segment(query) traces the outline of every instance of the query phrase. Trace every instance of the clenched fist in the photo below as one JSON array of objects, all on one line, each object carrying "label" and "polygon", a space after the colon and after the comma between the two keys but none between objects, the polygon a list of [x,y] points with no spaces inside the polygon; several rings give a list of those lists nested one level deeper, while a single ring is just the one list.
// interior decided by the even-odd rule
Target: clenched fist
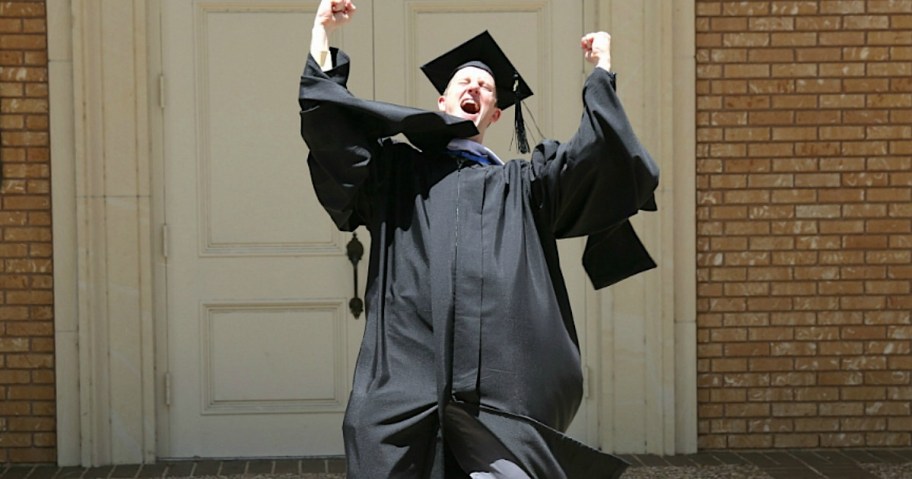
[{"label": "clenched fist", "polygon": [[610,42],[611,38],[609,34],[605,32],[594,32],[583,36],[581,40],[581,44],[586,60],[590,63],[606,70],[610,70],[611,66],[610,53]]},{"label": "clenched fist", "polygon": [[356,11],[356,7],[351,0],[323,0],[318,7],[315,18],[315,26],[322,26],[328,33],[335,29],[349,22]]}]

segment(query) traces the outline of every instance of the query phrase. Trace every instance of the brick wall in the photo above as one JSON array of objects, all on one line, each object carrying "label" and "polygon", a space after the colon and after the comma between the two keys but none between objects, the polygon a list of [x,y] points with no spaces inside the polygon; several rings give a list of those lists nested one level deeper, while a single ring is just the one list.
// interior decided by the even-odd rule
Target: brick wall
[{"label": "brick wall", "polygon": [[912,0],[697,1],[698,306],[699,446],[703,449],[909,446],[912,442],[912,351],[912,294],[912,33]]},{"label": "brick wall", "polygon": [[44,1],[0,2],[0,157],[3,179],[0,189],[0,335],[0,463],[19,462],[55,462],[55,421],[53,292],[51,220],[46,19]]}]

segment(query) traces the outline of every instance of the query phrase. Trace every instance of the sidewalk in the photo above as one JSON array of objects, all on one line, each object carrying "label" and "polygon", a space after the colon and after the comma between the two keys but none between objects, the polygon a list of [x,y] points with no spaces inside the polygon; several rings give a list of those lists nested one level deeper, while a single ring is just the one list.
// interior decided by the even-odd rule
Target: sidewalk
[{"label": "sidewalk", "polygon": [[[850,450],[811,450],[747,452],[706,452],[682,456],[622,455],[632,466],[621,479],[661,478],[666,479],[890,479],[912,478],[912,449],[854,449]],[[290,478],[313,479],[344,479],[344,460],[340,458],[306,458],[301,459],[251,460],[209,460],[165,462],[149,465],[123,465],[88,468],[45,465],[33,466],[0,466],[0,479],[138,479],[244,477],[249,479]]]}]

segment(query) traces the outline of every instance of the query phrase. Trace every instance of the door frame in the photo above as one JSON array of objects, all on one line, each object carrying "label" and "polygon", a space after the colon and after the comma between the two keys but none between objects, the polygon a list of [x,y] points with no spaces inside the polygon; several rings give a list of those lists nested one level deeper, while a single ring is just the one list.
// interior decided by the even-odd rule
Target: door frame
[{"label": "door frame", "polygon": [[[60,0],[47,3],[52,171],[58,464],[62,466],[154,462],[167,423],[156,412],[156,404],[163,400],[164,383],[158,358],[167,358],[162,333],[165,299],[162,284],[163,165],[160,96],[161,45],[160,0],[109,2],[98,0]],[[656,124],[644,132],[644,141],[663,167],[663,182],[657,195],[663,210],[636,222],[661,267],[629,287],[659,292],[659,298],[626,306],[612,291],[588,294],[587,307],[600,312],[589,316],[594,364],[612,363],[623,351],[616,342],[621,317],[644,318],[659,339],[638,354],[654,362],[643,373],[643,405],[634,405],[645,414],[657,415],[648,425],[644,443],[632,446],[623,442],[626,431],[613,427],[620,416],[635,415],[617,394],[621,385],[608,367],[595,372],[592,387],[599,387],[599,442],[603,448],[620,452],[688,453],[696,450],[695,233],[695,131],[694,0],[641,2],[640,22],[627,21],[625,0],[587,0],[586,25],[611,31],[617,43],[626,37],[642,37],[647,24],[658,35],[616,58],[642,63],[642,69],[629,76],[622,69],[621,96],[638,98],[625,103],[634,124]],[[662,94],[648,96],[644,86],[625,79],[641,75]]]}]

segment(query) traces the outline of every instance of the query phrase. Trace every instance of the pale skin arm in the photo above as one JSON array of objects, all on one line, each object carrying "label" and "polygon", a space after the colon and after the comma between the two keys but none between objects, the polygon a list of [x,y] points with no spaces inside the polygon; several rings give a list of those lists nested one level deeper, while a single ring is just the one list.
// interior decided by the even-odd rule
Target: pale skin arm
[{"label": "pale skin arm", "polygon": [[583,36],[581,40],[581,48],[583,49],[586,60],[597,67],[609,71],[611,67],[610,50],[610,42],[611,38],[609,34],[605,32],[594,32]]},{"label": "pale skin arm", "polygon": [[311,38],[310,53],[325,72],[333,67],[329,52],[329,34],[336,29],[348,23],[356,12],[356,7],[351,0],[322,0],[316,12]]}]

